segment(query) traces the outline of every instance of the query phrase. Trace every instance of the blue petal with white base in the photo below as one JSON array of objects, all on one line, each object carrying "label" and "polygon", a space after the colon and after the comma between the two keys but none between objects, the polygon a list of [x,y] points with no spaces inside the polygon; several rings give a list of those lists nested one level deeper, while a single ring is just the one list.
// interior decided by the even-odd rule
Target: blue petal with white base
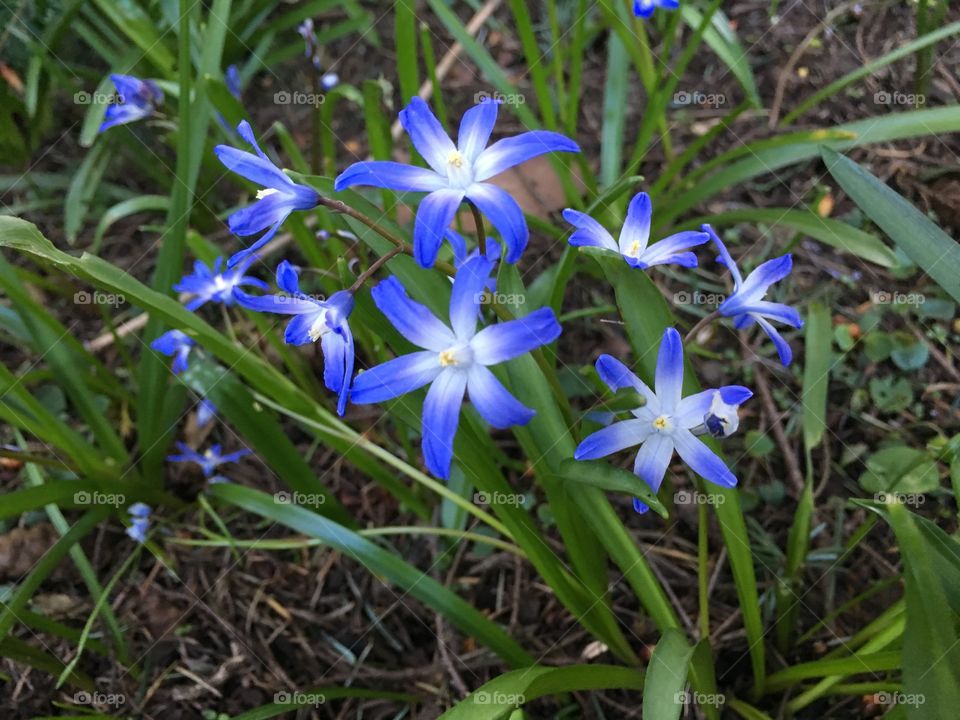
[{"label": "blue petal with white base", "polygon": [[708,242],[709,237],[705,232],[686,231],[675,234],[649,245],[652,217],[652,203],[647,193],[638,193],[631,201],[618,241],[598,222],[587,214],[568,208],[563,211],[563,216],[575,229],[569,240],[569,244],[576,247],[587,246],[597,247],[620,255],[627,264],[634,268],[645,269],[656,265],[675,264],[685,267],[697,267],[697,257],[690,249]]},{"label": "blue petal with white base", "polygon": [[120,102],[109,105],[106,109],[103,121],[98,132],[102,133],[111,127],[136,121],[148,117],[154,113],[157,105],[163,102],[164,96],[158,85],[150,80],[142,80],[132,76],[117,74],[112,74],[110,77],[115,86]]},{"label": "blue petal with white base", "polygon": [[242,139],[254,149],[255,154],[225,145],[218,145],[214,151],[226,168],[262,187],[257,194],[257,202],[232,214],[228,219],[230,230],[241,237],[253,235],[266,231],[249,247],[233,255],[228,262],[228,267],[233,267],[268,242],[291,213],[315,208],[320,196],[312,188],[295,183],[280,170],[263,152],[257,143],[250,125],[246,120],[238,125],[237,130]]},{"label": "blue petal with white base", "polygon": [[[394,276],[373,287],[372,295],[377,306],[405,338],[423,350],[399,357],[358,374],[351,389],[351,401],[360,404],[379,402],[397,397],[430,384],[424,404],[422,419],[423,450],[425,462],[431,473],[443,479],[449,478],[460,409],[465,393],[482,417],[492,426],[502,428],[529,422],[535,412],[521,403],[507,390],[487,367],[513,358],[557,339],[562,330],[552,310],[545,307],[525,317],[477,329],[482,291],[487,286],[495,261],[478,255],[470,257],[461,265],[454,280],[449,312],[449,324],[438,319],[424,306],[410,299],[402,285]],[[478,123],[485,122],[483,117],[473,120]]]},{"label": "blue petal with white base", "polygon": [[721,315],[732,319],[737,329],[744,329],[756,322],[772,340],[782,363],[786,366],[792,362],[792,348],[770,321],[774,320],[795,328],[803,328],[803,322],[797,310],[787,305],[763,300],[770,286],[788,276],[792,269],[792,256],[788,254],[762,263],[744,280],[735,262],[723,242],[709,225],[703,225],[702,229],[709,235],[717,248],[719,254],[717,261],[727,267],[733,277],[734,291],[717,309]]},{"label": "blue petal with white base", "polygon": [[[595,365],[600,376],[613,392],[628,387],[636,389],[647,401],[644,405],[632,411],[632,418],[612,424],[592,434],[580,443],[575,452],[576,460],[593,460],[639,445],[633,470],[655,493],[659,489],[675,450],[689,467],[709,481],[725,487],[736,485],[736,478],[721,459],[705,445],[698,435],[709,434],[724,437],[736,429],[736,413],[738,406],[753,394],[739,385],[709,390],[684,398],[682,394],[684,357],[681,337],[675,329],[669,327],[664,333],[659,350],[653,391],[618,359],[602,354]],[[633,505],[638,512],[646,512],[649,508],[636,498]],[[710,429],[722,426],[723,432],[718,435]]]},{"label": "blue petal with white base", "polygon": [[433,266],[443,238],[463,200],[468,200],[483,212],[500,234],[507,247],[507,262],[517,262],[526,246],[529,233],[522,211],[514,199],[502,189],[486,181],[508,169],[537,156],[552,152],[579,152],[579,145],[561,134],[545,131],[533,131],[500,140],[487,147],[498,113],[498,103],[487,98],[467,111],[462,118],[456,146],[447,135],[425,101],[415,96],[400,113],[400,121],[420,155],[428,162],[429,168],[406,166],[392,161],[366,161],[352,165],[336,178],[335,189],[339,191],[358,184],[409,192],[428,192],[417,211],[414,224],[414,257],[424,267]]},{"label": "blue petal with white base", "polygon": [[278,266],[276,273],[277,284],[285,294],[252,296],[235,287],[234,297],[238,304],[250,310],[280,314],[293,315],[285,331],[285,343],[292,345],[312,344],[320,340],[324,361],[324,381],[327,388],[339,394],[337,413],[342,416],[345,411],[355,360],[355,344],[348,320],[354,306],[354,296],[347,290],[336,292],[325,300],[318,300],[300,292],[298,271],[285,259]]}]

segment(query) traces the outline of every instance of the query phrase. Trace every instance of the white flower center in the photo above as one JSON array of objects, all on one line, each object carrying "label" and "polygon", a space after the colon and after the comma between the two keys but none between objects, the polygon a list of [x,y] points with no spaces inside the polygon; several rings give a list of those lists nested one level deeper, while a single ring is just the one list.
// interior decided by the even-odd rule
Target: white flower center
[{"label": "white flower center", "polygon": [[216,275],[214,279],[214,286],[217,291],[222,291],[228,288],[229,285],[222,275]]},{"label": "white flower center", "polygon": [[656,431],[661,432],[667,431],[671,429],[672,425],[670,419],[667,415],[660,415],[653,420],[653,426]]},{"label": "white flower center", "polygon": [[638,258],[641,252],[641,246],[639,241],[634,241],[630,246],[626,254],[630,257]]},{"label": "white flower center", "polygon": [[450,184],[455,187],[462,188],[468,187],[473,181],[473,171],[471,163],[463,154],[455,150],[449,153],[447,157],[447,177]]},{"label": "white flower center", "polygon": [[465,163],[465,158],[461,153],[457,151],[452,151],[448,156],[447,160],[448,164],[456,168],[462,168]]},{"label": "white flower center", "polygon": [[257,192],[256,197],[257,200],[260,200],[279,191],[274,188],[263,188]]},{"label": "white flower center", "polygon": [[473,353],[469,345],[458,345],[440,352],[438,357],[441,367],[461,366],[468,365],[473,362]]},{"label": "white flower center", "polygon": [[326,324],[327,315],[326,311],[319,313],[308,331],[308,334],[312,341],[316,342],[321,336],[330,331],[331,328]]}]

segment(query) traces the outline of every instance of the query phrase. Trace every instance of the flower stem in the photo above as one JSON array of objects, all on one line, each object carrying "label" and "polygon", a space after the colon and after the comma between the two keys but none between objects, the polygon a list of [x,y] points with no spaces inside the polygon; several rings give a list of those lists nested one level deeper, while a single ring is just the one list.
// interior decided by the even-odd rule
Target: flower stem
[{"label": "flower stem", "polygon": [[355,294],[371,276],[391,259],[404,252],[404,246],[399,246],[392,249],[379,258],[363,272],[351,286],[348,291],[352,294]]},{"label": "flower stem", "polygon": [[468,200],[467,202],[471,209],[473,216],[477,238],[479,251],[481,257],[486,257],[486,242],[485,229],[483,219],[479,209],[475,204]]},{"label": "flower stem", "polygon": [[683,341],[683,345],[685,346],[707,325],[714,320],[719,317],[719,312],[715,310],[706,316],[700,319],[689,332],[688,332]]},{"label": "flower stem", "polygon": [[374,220],[339,200],[334,200],[321,195],[318,204],[328,208],[331,211],[344,214],[355,219],[371,229],[398,247],[403,248],[404,244],[403,240],[381,226]]}]

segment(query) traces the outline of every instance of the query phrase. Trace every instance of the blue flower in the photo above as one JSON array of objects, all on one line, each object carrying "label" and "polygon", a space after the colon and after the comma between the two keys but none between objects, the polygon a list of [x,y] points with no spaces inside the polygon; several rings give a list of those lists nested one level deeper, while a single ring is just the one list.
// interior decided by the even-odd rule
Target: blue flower
[{"label": "blue flower", "polygon": [[210,300],[231,307],[234,301],[233,292],[234,288],[244,285],[250,285],[264,290],[268,288],[267,284],[256,278],[243,274],[256,259],[257,255],[249,255],[231,269],[224,272],[221,271],[223,260],[222,256],[217,258],[212,268],[198,260],[194,263],[194,273],[186,275],[174,286],[174,290],[195,295],[185,306],[188,310],[194,311]]},{"label": "blue flower", "polygon": [[769,321],[776,320],[795,328],[803,328],[803,322],[797,310],[787,305],[763,300],[770,285],[786,277],[792,271],[792,256],[788,254],[762,263],[744,280],[725,245],[709,225],[703,225],[702,229],[710,235],[719,252],[718,261],[730,270],[734,281],[734,291],[717,309],[721,315],[732,318],[736,329],[744,329],[758,323],[774,343],[780,359],[785,366],[792,362],[792,351],[789,345]]},{"label": "blue flower", "polygon": [[317,205],[319,197],[316,191],[309,187],[295,183],[286,176],[262,151],[257,143],[250,124],[243,120],[237,127],[238,134],[256,150],[255,154],[224,145],[218,145],[215,149],[218,158],[228,169],[263,187],[257,194],[257,202],[232,214],[228,219],[230,230],[241,237],[266,231],[254,244],[232,256],[228,262],[228,267],[232,267],[267,243],[291,213],[298,210],[310,210]]},{"label": "blue flower", "polygon": [[679,8],[679,4],[678,0],[634,0],[633,10],[637,17],[647,18],[651,17],[655,9],[659,8],[667,10],[675,10]]},{"label": "blue flower", "polygon": [[445,233],[463,200],[469,200],[488,217],[507,245],[507,261],[513,263],[519,259],[527,243],[529,232],[521,207],[506,191],[485,181],[518,164],[548,152],[579,152],[578,145],[561,134],[545,131],[533,131],[502,139],[486,147],[498,115],[498,102],[484,100],[466,112],[461,121],[457,146],[452,142],[426,103],[416,96],[400,114],[400,120],[415,147],[432,169],[386,161],[360,162],[350,166],[336,179],[335,188],[339,190],[356,185],[366,185],[397,190],[429,193],[420,203],[414,223],[414,256],[423,267],[432,267]]},{"label": "blue flower", "polygon": [[242,85],[239,70],[236,64],[231,64],[227,69],[224,76],[225,84],[228,90],[235,98],[239,100],[241,96]]},{"label": "blue flower", "polygon": [[348,319],[354,305],[353,295],[347,290],[336,292],[323,302],[300,292],[297,270],[288,261],[282,261],[277,268],[277,284],[287,295],[252,296],[238,289],[234,289],[234,296],[239,304],[249,309],[261,312],[295,315],[286,328],[285,343],[292,345],[303,345],[320,340],[324,359],[324,381],[329,390],[339,393],[338,414],[343,415],[348,395],[355,360],[354,342]]},{"label": "blue flower", "polygon": [[127,510],[131,520],[131,525],[127,527],[125,532],[130,538],[139,543],[144,543],[151,524],[149,517],[152,513],[151,507],[141,502],[137,502],[129,506]]},{"label": "blue flower", "polygon": [[207,398],[203,398],[197,406],[196,415],[196,424],[198,428],[204,428],[216,415],[216,406]]},{"label": "blue flower", "polygon": [[[599,458],[639,444],[633,472],[646,482],[654,492],[658,491],[675,449],[690,468],[709,481],[725,487],[736,486],[737,479],[720,458],[711,451],[696,435],[704,425],[715,425],[711,418],[718,407],[713,402],[719,393],[725,406],[737,406],[752,396],[751,390],[740,386],[729,386],[705,391],[683,398],[683,347],[679,333],[671,327],[665,331],[659,350],[655,380],[655,391],[651,389],[622,363],[609,355],[600,355],[595,366],[602,380],[614,391],[624,388],[632,388],[647,400],[644,405],[632,411],[633,418],[612,424],[588,436],[575,450],[576,460],[590,460]],[[649,507],[635,498],[634,507],[639,512],[645,512]]]},{"label": "blue flower", "polygon": [[202,454],[192,449],[182,442],[177,442],[176,445],[181,454],[168,455],[167,460],[173,462],[192,462],[198,464],[206,478],[214,477],[219,466],[230,463],[235,463],[252,452],[248,448],[228,454],[222,454],[221,444],[214,444]]},{"label": "blue flower", "polygon": [[339,84],[340,80],[339,75],[335,72],[331,71],[324,74],[320,80],[321,87],[326,91],[331,91]]},{"label": "blue flower", "polygon": [[648,193],[639,193],[632,200],[629,206],[627,216],[620,233],[618,242],[595,220],[584,213],[568,208],[563,211],[563,217],[577,229],[569,239],[570,245],[599,247],[620,254],[631,267],[643,269],[662,264],[676,264],[686,267],[697,267],[697,257],[688,249],[709,242],[709,236],[703,232],[685,231],[670,236],[648,247],[651,226],[652,204]]},{"label": "blue flower", "polygon": [[494,265],[490,259],[476,257],[467,261],[458,272],[452,288],[448,325],[437,318],[424,306],[410,299],[402,284],[393,276],[375,286],[372,293],[376,305],[406,339],[423,350],[396,358],[359,374],[354,381],[350,399],[357,404],[381,402],[411,392],[431,383],[424,402],[422,418],[423,450],[427,467],[435,476],[448,479],[461,406],[466,391],[477,411],[491,425],[499,429],[526,423],[536,414],[508,392],[487,366],[499,364],[556,340],[562,330],[550,308],[539,309],[522,318],[486,327],[477,332],[480,299]]},{"label": "blue flower", "polygon": [[101,133],[114,126],[133,122],[149,116],[153,114],[157,105],[163,102],[164,96],[157,84],[150,80],[141,80],[132,76],[111,73],[110,77],[116,88],[120,100],[120,104],[111,104],[106,109],[103,121],[99,129]]},{"label": "blue flower", "polygon": [[181,331],[177,330],[169,330],[158,337],[150,344],[151,348],[173,359],[172,370],[177,375],[188,368],[188,357],[191,349],[195,343],[191,338]]}]

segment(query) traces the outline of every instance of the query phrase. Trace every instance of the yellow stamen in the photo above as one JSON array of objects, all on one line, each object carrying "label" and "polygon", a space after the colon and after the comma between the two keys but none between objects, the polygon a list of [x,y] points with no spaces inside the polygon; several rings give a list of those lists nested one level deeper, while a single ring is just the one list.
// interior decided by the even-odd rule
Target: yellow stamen
[{"label": "yellow stamen", "polygon": [[654,427],[658,430],[663,430],[667,428],[669,424],[668,418],[665,416],[660,416],[655,419],[653,423]]},{"label": "yellow stamen", "polygon": [[638,257],[641,251],[639,241],[634,241],[629,248],[627,255],[635,258]]},{"label": "yellow stamen", "polygon": [[458,168],[461,168],[464,164],[465,160],[462,154],[457,151],[452,151],[448,156],[447,160],[448,164]]},{"label": "yellow stamen", "polygon": [[273,188],[265,188],[258,191],[256,195],[256,199],[260,200],[279,191]]},{"label": "yellow stamen", "polygon": [[442,367],[446,367],[459,364],[455,356],[455,350],[450,349],[440,352],[439,357],[439,362]]}]

